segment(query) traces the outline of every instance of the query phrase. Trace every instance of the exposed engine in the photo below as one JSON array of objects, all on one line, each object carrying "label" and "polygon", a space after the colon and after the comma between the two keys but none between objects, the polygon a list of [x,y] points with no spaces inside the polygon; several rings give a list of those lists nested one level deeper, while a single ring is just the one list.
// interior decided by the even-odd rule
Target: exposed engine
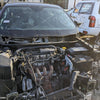
[{"label": "exposed engine", "polygon": [[[80,100],[78,99],[82,97],[81,96],[76,89],[77,89],[86,94],[88,90],[90,90],[89,91],[94,89],[96,84],[96,81],[91,78],[91,72],[89,73],[87,72],[92,70],[90,68],[84,71],[86,72],[81,72],[80,67],[78,71],[74,63],[74,62],[78,63],[75,60],[75,56],[73,61],[72,57],[73,58],[70,53],[67,52],[63,49],[62,48],[50,45],[46,46],[25,47],[21,48],[14,51],[9,50],[11,49],[6,49],[5,51],[1,51],[0,58],[0,82],[3,83],[0,87],[0,91],[1,92],[0,96],[5,97],[6,97],[7,100],[41,100],[60,100],[62,97],[59,99],[56,96],[56,99],[53,95],[60,90],[64,89],[65,93],[70,95],[67,95],[66,96],[66,100],[67,100],[70,96],[73,100]],[[86,83],[82,84],[80,83],[83,82],[86,81]],[[89,66],[92,66],[92,60],[91,63]],[[72,93],[73,95],[72,97],[71,95]],[[81,56],[80,59],[82,60]],[[87,58],[91,59],[88,57],[87,57]],[[3,88],[3,91],[1,91],[2,90]],[[65,99],[61,99],[64,100],[65,100]],[[87,86],[88,84],[88,88]],[[83,89],[84,87],[84,91]]]}]

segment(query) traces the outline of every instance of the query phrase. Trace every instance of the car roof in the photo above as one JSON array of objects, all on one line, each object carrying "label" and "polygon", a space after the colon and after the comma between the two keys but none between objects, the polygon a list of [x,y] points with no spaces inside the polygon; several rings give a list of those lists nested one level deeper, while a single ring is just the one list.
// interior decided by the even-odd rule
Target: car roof
[{"label": "car roof", "polygon": [[41,3],[28,3],[26,2],[22,3],[24,2],[20,2],[18,3],[8,3],[3,7],[12,6],[40,6],[47,7],[51,7],[62,8],[60,6],[51,4]]}]

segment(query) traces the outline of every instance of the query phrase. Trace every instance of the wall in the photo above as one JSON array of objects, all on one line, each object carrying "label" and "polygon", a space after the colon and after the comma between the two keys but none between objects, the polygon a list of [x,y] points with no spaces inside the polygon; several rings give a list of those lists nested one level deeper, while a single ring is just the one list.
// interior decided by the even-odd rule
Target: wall
[{"label": "wall", "polygon": [[[75,0],[69,0],[68,9],[70,9],[74,7],[74,2]],[[76,4],[80,1],[83,1],[81,0],[76,0]]]},{"label": "wall", "polygon": [[68,9],[68,1],[70,0],[44,0],[44,3],[55,4],[60,6],[65,9]]},{"label": "wall", "polygon": [[29,0],[27,1],[34,2],[40,2],[40,0]]}]

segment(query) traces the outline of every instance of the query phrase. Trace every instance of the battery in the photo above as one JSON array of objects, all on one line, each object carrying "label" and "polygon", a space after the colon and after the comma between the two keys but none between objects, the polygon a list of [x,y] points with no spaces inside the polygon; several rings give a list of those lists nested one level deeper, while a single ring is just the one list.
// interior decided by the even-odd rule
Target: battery
[{"label": "battery", "polygon": [[80,55],[78,54],[83,54],[83,55],[88,53],[89,51],[87,48],[83,47],[72,47],[66,50],[67,54],[72,55],[70,56]]},{"label": "battery", "polygon": [[73,59],[71,59],[73,63],[73,65],[75,68],[77,70],[81,72],[87,72],[91,70],[92,68],[92,63],[93,59],[89,56],[81,55],[75,55],[75,56],[71,58]]}]

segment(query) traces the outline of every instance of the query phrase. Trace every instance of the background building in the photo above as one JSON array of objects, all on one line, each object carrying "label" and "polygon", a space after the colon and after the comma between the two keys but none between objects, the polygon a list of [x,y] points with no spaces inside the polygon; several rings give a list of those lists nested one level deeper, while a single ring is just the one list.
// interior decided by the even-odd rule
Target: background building
[{"label": "background building", "polygon": [[[83,1],[81,0],[10,0],[8,1],[12,2],[21,1],[25,1],[36,2],[47,3],[52,4],[56,4],[64,8],[65,9],[70,9],[74,7],[79,1]],[[4,0],[0,0],[0,7],[2,7],[8,0]]]},{"label": "background building", "polygon": [[81,0],[69,0],[68,7],[68,9],[70,9],[74,7],[79,1],[83,1]]},{"label": "background building", "polygon": [[68,1],[71,1],[69,0],[44,0],[44,3],[56,4],[61,6],[62,7],[66,9],[68,9]]},{"label": "background building", "polygon": [[83,1],[81,0],[44,0],[44,3],[56,4],[59,5],[65,9],[70,9],[74,7],[79,1]]},{"label": "background building", "polygon": [[17,2],[28,2],[26,1],[31,2],[39,2],[43,3],[45,1],[43,0],[0,0],[0,9],[2,9],[2,7],[8,2],[12,2],[10,3]]}]

